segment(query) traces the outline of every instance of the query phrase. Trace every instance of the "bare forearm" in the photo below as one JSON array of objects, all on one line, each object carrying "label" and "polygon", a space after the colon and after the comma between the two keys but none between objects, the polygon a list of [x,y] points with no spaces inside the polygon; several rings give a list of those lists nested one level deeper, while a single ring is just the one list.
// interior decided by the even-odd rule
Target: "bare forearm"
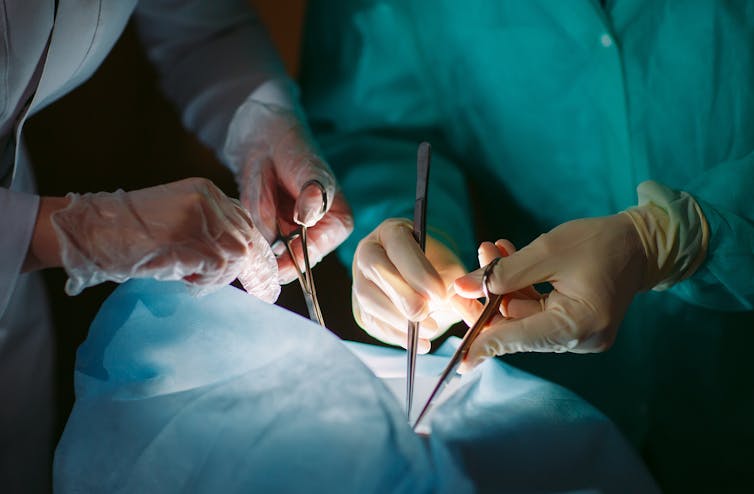
[{"label": "bare forearm", "polygon": [[21,271],[26,272],[38,270],[46,268],[61,266],[60,250],[57,238],[53,229],[50,217],[54,212],[63,208],[68,204],[69,199],[64,197],[41,197],[32,239]]}]

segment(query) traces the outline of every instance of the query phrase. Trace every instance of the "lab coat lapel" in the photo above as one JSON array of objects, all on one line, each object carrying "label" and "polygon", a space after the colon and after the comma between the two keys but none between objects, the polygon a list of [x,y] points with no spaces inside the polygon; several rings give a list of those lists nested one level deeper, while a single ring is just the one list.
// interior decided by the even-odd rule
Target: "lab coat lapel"
[{"label": "lab coat lapel", "polygon": [[101,0],[59,0],[57,13],[52,33],[48,52],[40,82],[30,108],[29,114],[33,114],[37,110],[47,105],[69,90],[76,82],[72,80],[82,65],[93,43],[95,34],[100,21],[101,5]]},{"label": "lab coat lapel", "polygon": [[7,113],[2,114],[3,119],[9,118],[8,114],[16,109],[18,96],[28,84],[28,79],[42,57],[53,26],[54,14],[54,0],[25,0],[14,2],[3,2],[4,14],[6,24],[1,35],[6,38],[2,41],[7,43],[8,51],[4,60],[7,64],[2,67],[7,71],[1,74],[1,80],[8,83],[9,87]]}]

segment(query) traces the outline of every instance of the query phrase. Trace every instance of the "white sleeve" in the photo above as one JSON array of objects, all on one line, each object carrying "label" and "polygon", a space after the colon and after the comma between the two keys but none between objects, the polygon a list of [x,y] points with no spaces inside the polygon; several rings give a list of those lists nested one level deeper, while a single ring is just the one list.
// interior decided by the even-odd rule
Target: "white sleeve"
[{"label": "white sleeve", "polygon": [[[269,96],[270,102],[293,108],[296,99],[295,86],[289,79],[261,21],[245,0],[142,0],[137,7],[135,15],[140,36],[150,59],[157,68],[164,93],[181,110],[183,123],[220,156],[229,124],[235,111],[253,91],[267,82],[262,92]],[[276,90],[269,90],[270,85],[277,86]]]},{"label": "white sleeve", "polygon": [[4,188],[0,188],[0,250],[0,316],[5,312],[12,295],[29,247],[35,225],[39,202],[39,196],[33,194],[17,192]]}]

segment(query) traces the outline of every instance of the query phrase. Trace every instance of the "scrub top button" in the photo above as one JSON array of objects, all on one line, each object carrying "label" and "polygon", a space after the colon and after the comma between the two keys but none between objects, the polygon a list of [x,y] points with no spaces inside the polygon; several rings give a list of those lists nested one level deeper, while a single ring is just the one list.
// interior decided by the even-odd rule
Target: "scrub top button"
[{"label": "scrub top button", "polygon": [[603,47],[608,47],[612,46],[613,42],[612,37],[608,34],[604,34],[600,37],[600,41]]}]

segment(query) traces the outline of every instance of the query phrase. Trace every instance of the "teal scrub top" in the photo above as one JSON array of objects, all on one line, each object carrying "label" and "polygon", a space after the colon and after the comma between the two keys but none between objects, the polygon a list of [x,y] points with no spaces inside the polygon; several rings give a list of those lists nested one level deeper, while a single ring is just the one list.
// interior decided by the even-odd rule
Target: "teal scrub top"
[{"label": "teal scrub top", "polygon": [[648,178],[691,194],[700,204],[711,230],[707,259],[693,276],[665,291],[639,294],[628,311],[613,349],[600,355],[530,354],[506,356],[505,360],[572,388],[608,414],[637,446],[662,486],[669,491],[754,487],[754,358],[754,232],[754,1],[678,0],[548,0],[465,2],[450,0],[324,0],[310,2],[303,46],[302,92],[312,124],[354,210],[355,230],[338,254],[349,265],[358,241],[387,217],[412,217],[417,142],[430,140],[433,152],[428,208],[430,232],[457,251],[469,268],[474,268],[477,243],[506,237],[521,247],[540,234],[570,219],[613,214],[637,203],[635,187]]}]

